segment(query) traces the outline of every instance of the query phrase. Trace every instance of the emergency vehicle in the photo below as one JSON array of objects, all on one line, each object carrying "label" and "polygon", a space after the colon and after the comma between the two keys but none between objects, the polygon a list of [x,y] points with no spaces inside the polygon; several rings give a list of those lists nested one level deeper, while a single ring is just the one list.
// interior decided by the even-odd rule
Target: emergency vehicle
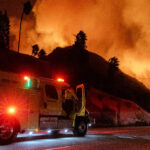
[{"label": "emergency vehicle", "polygon": [[85,93],[85,89],[83,84],[79,85],[74,89],[69,86],[69,84],[65,83],[63,79],[59,78],[57,80],[40,77],[35,77],[28,75],[24,74],[20,74],[2,71],[0,71],[0,143],[5,144],[9,143],[16,138],[18,133],[22,133],[26,132],[30,135],[34,133],[38,133],[39,131],[43,131],[46,133],[50,133],[57,132],[62,129],[66,132],[68,130],[72,130],[75,136],[84,136],[87,131],[87,126],[89,122],[89,117],[85,107],[86,103]]}]

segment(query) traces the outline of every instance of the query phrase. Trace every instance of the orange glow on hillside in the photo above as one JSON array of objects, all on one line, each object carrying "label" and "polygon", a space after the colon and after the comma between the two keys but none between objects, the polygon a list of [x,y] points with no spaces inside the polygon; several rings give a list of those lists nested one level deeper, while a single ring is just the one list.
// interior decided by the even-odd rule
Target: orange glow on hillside
[{"label": "orange glow on hillside", "polygon": [[[150,11],[150,1],[146,0],[121,0],[123,1],[117,0],[79,0],[75,1],[71,0],[60,0],[62,1],[54,0],[37,0],[34,6],[33,10],[33,14],[28,16],[24,17],[22,27],[22,35],[21,39],[20,52],[32,55],[32,45],[37,44],[39,45],[39,47],[46,50],[47,54],[57,47],[72,45],[75,39],[73,34],[77,34],[82,29],[87,35],[87,49],[100,55],[107,60],[111,57],[115,56],[119,58],[120,62],[120,68],[128,74],[138,79],[143,82],[150,88],[150,79],[149,75],[150,71],[150,60],[149,62],[150,54],[150,30],[149,32],[150,21],[149,17]],[[10,32],[12,40],[10,40],[12,46],[11,49],[17,50],[18,34],[20,19],[12,16],[10,18]]]}]

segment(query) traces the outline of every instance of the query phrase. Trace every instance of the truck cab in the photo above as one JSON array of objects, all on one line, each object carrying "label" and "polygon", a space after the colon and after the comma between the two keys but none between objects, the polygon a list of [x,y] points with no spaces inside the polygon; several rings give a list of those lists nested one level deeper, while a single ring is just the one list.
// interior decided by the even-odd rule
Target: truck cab
[{"label": "truck cab", "polygon": [[87,131],[87,125],[89,121],[85,106],[86,102],[85,93],[85,89],[83,84],[79,85],[75,88],[71,88],[69,84],[65,83],[63,79],[59,78],[56,80],[40,77],[28,76],[30,75],[17,74],[8,72],[0,71],[0,143],[5,144],[9,143],[16,137],[18,133],[26,132],[30,134],[33,133],[37,133],[40,131],[44,131],[45,133],[49,133],[56,132],[63,129],[69,129],[73,131],[74,135],[79,136],[84,136]]}]

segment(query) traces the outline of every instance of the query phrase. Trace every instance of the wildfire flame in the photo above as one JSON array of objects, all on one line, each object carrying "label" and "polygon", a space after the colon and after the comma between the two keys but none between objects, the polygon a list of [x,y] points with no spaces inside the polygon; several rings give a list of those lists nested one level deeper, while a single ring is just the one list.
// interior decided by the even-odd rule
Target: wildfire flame
[{"label": "wildfire flame", "polygon": [[[25,17],[23,23],[22,27],[21,52],[31,54],[32,45],[37,44],[44,49],[49,53],[58,46],[64,46],[73,44],[74,40],[74,36],[72,36],[82,30],[87,34],[87,48],[92,51],[102,56],[108,60],[111,57],[115,56],[119,58],[120,62],[120,68],[127,73],[135,77],[150,87],[150,80],[149,75],[150,69],[149,67],[150,63],[149,59],[150,55],[150,30],[149,32],[150,21],[149,17],[150,11],[150,1],[148,0],[107,0],[63,0],[60,1],[56,0],[37,0],[34,6],[33,10],[33,14]],[[11,26],[11,37],[14,35],[12,47],[17,50],[17,46],[19,23],[19,18],[11,16],[10,22]]]}]

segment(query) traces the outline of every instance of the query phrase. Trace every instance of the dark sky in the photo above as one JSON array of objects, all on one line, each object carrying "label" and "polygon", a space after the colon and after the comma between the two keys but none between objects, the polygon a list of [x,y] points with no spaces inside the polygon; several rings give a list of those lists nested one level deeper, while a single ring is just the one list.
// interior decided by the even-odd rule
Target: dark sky
[{"label": "dark sky", "polygon": [[[20,17],[21,15],[21,14],[23,7],[24,2],[28,1],[26,0],[0,0],[0,10],[5,11],[3,10],[7,10],[7,12],[9,16],[13,16]],[[35,4],[36,0],[30,0],[33,6]]]}]

